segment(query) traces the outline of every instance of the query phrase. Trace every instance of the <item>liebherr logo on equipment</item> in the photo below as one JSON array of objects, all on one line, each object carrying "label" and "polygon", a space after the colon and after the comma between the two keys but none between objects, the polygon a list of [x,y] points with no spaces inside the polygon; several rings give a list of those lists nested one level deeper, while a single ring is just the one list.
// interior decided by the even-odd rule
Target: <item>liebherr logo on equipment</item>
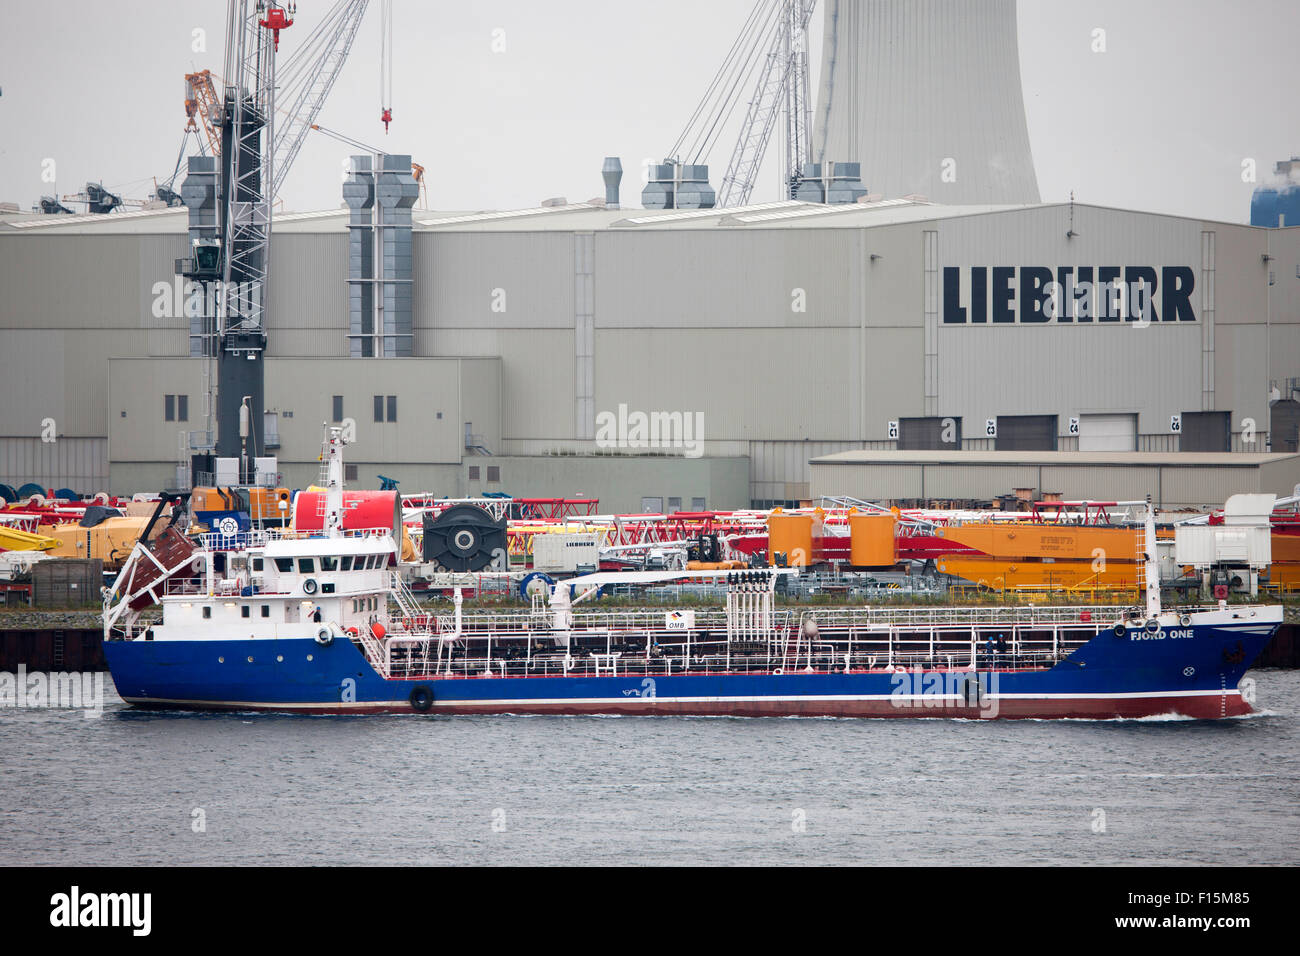
[{"label": "liebherr logo on equipment", "polygon": [[82,893],[75,884],[68,893],[56,893],[51,898],[50,924],[55,927],[77,928],[122,927],[131,928],[135,937],[149,936],[151,929],[151,893]]}]

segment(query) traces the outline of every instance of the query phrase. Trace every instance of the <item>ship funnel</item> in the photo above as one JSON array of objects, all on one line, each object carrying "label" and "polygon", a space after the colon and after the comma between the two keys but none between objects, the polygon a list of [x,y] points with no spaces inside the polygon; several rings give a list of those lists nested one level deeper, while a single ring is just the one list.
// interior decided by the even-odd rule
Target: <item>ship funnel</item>
[{"label": "ship funnel", "polygon": [[612,156],[605,158],[602,169],[602,175],[606,188],[605,201],[607,209],[620,209],[620,187],[623,171],[620,159]]}]

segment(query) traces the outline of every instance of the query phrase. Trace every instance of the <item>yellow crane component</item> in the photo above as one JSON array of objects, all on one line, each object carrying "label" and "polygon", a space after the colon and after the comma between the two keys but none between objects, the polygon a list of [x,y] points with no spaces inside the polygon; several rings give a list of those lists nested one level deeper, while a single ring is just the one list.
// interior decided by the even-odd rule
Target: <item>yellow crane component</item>
[{"label": "yellow crane component", "polygon": [[[49,532],[57,545],[48,552],[54,557],[89,558],[102,560],[106,570],[117,570],[130,554],[144,529],[149,524],[150,517],[131,517],[123,516],[108,518],[91,527],[86,527],[73,523],[66,523],[54,526]],[[159,522],[155,527],[155,536],[163,530],[163,523]]]},{"label": "yellow crane component", "polygon": [[0,525],[0,551],[49,551],[57,547],[60,543],[58,539],[50,536],[25,531],[4,525]]}]

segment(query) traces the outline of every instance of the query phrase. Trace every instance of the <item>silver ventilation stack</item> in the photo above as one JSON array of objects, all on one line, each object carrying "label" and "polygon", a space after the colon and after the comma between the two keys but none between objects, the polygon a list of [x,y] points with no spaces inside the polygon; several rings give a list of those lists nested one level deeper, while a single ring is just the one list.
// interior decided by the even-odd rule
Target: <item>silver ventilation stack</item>
[{"label": "silver ventilation stack", "polygon": [[602,170],[602,177],[605,183],[605,204],[607,209],[620,209],[620,189],[623,172],[620,158],[611,156],[604,159]]},{"label": "silver ventilation stack", "polygon": [[664,164],[652,165],[650,169],[650,178],[642,193],[642,206],[647,209],[710,209],[716,206],[716,191],[708,184],[708,165],[684,165],[668,159]]},{"label": "silver ventilation stack", "polygon": [[874,192],[893,199],[917,193],[940,203],[1037,203],[1040,198],[1029,143],[1020,74],[1015,0],[825,0],[822,68],[811,159],[816,163],[842,156],[862,163]]},{"label": "silver ventilation stack", "polygon": [[413,355],[412,296],[412,208],[420,190],[413,176],[410,155],[353,155],[349,175],[343,186],[343,197],[350,210],[349,238],[350,354],[354,357],[403,357]]},{"label": "silver ventilation stack", "polygon": [[830,204],[845,204],[854,203],[867,194],[867,189],[861,182],[861,167],[860,163],[828,162],[804,164],[802,175],[794,194],[795,199],[806,202]]}]

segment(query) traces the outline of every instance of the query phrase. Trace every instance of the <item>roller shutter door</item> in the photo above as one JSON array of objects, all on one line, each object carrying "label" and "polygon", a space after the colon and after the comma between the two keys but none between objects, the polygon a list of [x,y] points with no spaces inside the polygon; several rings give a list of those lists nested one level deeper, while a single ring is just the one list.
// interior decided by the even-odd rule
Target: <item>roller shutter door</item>
[{"label": "roller shutter door", "polygon": [[1270,434],[1273,452],[1300,452],[1300,403],[1293,400],[1282,400],[1272,404]]},{"label": "roller shutter door", "polygon": [[1022,450],[1057,450],[1057,417],[1049,414],[1044,416],[998,416],[997,421],[997,435],[995,439],[995,450],[1017,451]]},{"label": "roller shutter door", "polygon": [[1181,416],[1181,428],[1179,444],[1180,451],[1193,452],[1227,452],[1231,450],[1230,420],[1230,412],[1208,411],[1210,412],[1183,412]]},{"label": "roller shutter door", "polygon": [[[897,446],[899,450],[961,450],[961,418],[927,417],[925,418],[899,418],[899,434]],[[946,422],[951,422],[950,441],[944,442]]]},{"label": "roller shutter door", "polygon": [[1078,447],[1080,451],[1135,451],[1137,446],[1137,415],[1127,414],[1097,414],[1080,416]]}]

